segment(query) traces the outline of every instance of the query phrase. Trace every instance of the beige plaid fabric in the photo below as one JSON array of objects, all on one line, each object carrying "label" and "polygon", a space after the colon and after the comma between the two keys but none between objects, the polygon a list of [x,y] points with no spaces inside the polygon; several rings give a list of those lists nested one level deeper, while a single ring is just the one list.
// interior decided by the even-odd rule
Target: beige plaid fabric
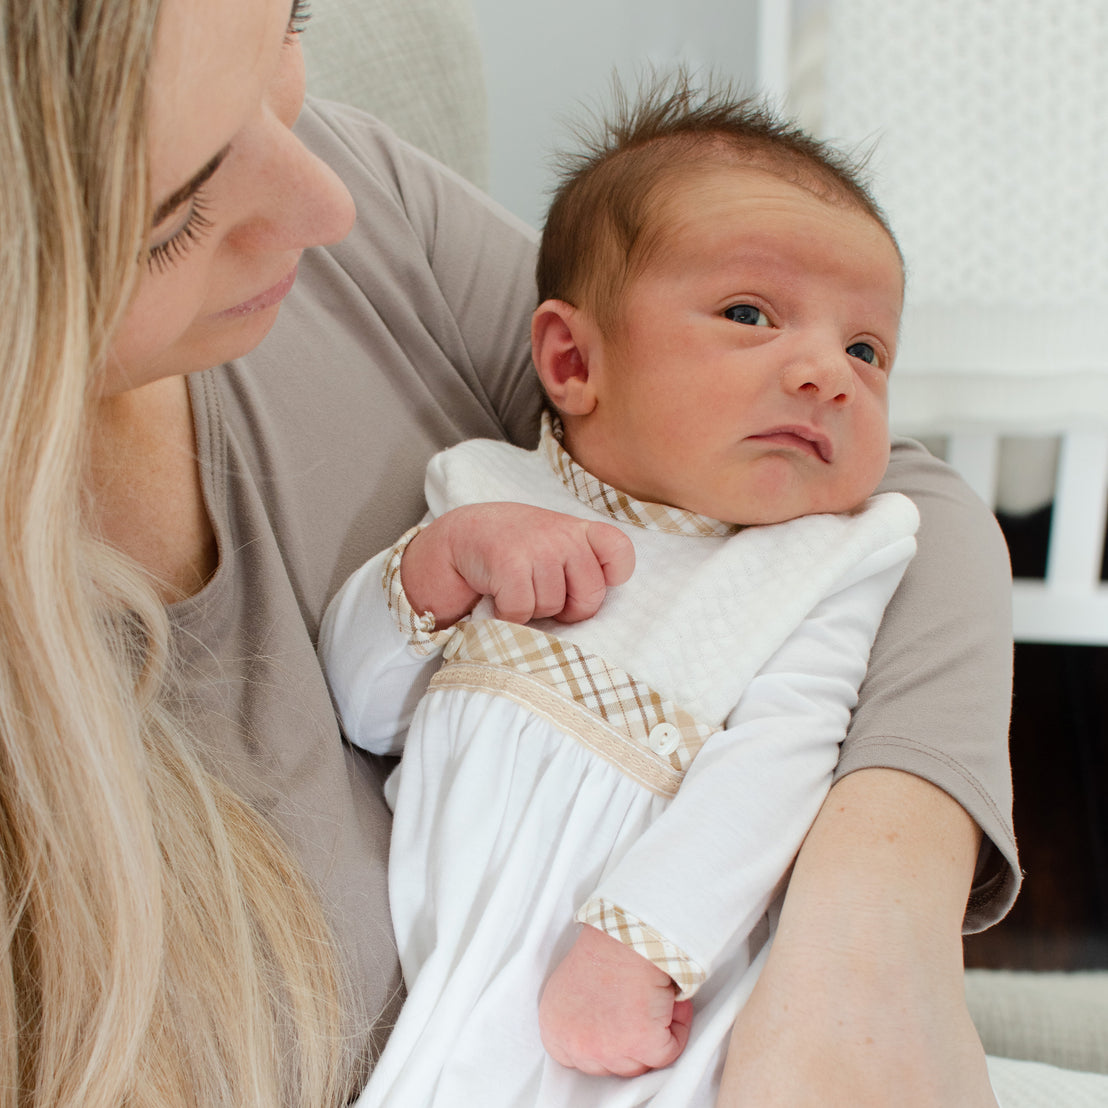
[{"label": "beige plaid fabric", "polygon": [[587,901],[575,914],[575,919],[605,932],[650,961],[671,977],[677,986],[677,1000],[689,999],[706,979],[705,971],[682,950],[647,924],[608,901],[601,899]]},{"label": "beige plaid fabric", "polygon": [[453,627],[439,631],[435,631],[435,619],[431,612],[419,613],[410,604],[401,584],[401,562],[407,546],[426,525],[419,524],[403,534],[394,547],[382,573],[382,586],[385,592],[389,610],[392,614],[400,631],[406,635],[412,648],[418,654],[429,655],[444,647],[454,632]]},{"label": "beige plaid fabric", "polygon": [[482,620],[458,625],[445,651],[445,664],[432,680],[432,687],[463,687],[507,697],[543,716],[645,787],[662,796],[674,796],[695,755],[718,728],[705,724],[604,659],[531,627],[493,620]]},{"label": "beige plaid fabric", "polygon": [[641,527],[669,533],[706,537],[731,535],[742,529],[740,525],[722,522],[675,507],[639,501],[601,481],[578,465],[561,444],[562,430],[560,420],[544,411],[540,448],[565,487],[581,501],[612,518]]}]

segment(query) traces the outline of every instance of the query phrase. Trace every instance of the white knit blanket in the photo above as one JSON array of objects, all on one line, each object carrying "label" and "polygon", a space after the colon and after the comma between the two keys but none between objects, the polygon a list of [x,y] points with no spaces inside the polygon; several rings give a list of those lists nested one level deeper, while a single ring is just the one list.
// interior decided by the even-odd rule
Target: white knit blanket
[{"label": "white knit blanket", "polygon": [[1108,1075],[1072,1071],[1036,1062],[990,1057],[988,1063],[990,1080],[1000,1108],[1106,1108],[1108,1104]]}]

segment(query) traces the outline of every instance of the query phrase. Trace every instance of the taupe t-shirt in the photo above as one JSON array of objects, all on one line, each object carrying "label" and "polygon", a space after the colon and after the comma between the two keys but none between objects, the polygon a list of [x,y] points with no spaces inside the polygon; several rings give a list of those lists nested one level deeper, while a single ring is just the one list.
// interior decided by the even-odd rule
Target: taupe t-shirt
[{"label": "taupe t-shirt", "polygon": [[[399,996],[400,974],[389,922],[385,873],[389,828],[379,766],[343,745],[314,649],[323,607],[349,573],[421,517],[423,468],[433,452],[468,437],[495,437],[531,446],[537,439],[538,394],[529,361],[529,317],[534,304],[534,235],[481,194],[356,110],[320,103],[307,105],[297,128],[303,139],[343,177],[358,203],[358,224],[340,246],[308,251],[272,334],[249,357],[190,379],[205,494],[221,552],[218,572],[201,593],[171,609],[194,721],[212,765],[276,823],[320,888],[365,1011],[388,1019]],[[968,929],[983,927],[1006,912],[1018,885],[1007,750],[1011,658],[1007,552],[991,515],[948,470],[915,444],[897,443],[884,487],[907,493],[921,509],[920,549],[886,615],[842,757],[840,773],[875,765],[909,770],[944,788],[972,814],[987,835],[967,921]]]}]

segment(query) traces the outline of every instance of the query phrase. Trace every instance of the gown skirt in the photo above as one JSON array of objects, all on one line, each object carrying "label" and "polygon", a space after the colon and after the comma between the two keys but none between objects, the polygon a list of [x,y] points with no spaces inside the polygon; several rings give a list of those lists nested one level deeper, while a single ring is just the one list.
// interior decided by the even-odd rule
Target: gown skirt
[{"label": "gown skirt", "polygon": [[713,1105],[733,1021],[749,994],[768,949],[769,919],[750,936],[739,936],[695,995],[691,1036],[685,1051],[670,1067],[631,1078],[589,1076],[555,1063],[545,1052],[539,1035],[538,1010],[544,983],[577,937],[574,915],[629,846],[664,813],[669,801],[629,778],[619,768],[523,705],[488,691],[451,687],[430,690],[416,711],[401,764],[385,789],[397,812],[390,863],[390,898],[400,956],[409,994],[380,1061],[357,1105],[396,1108],[631,1108],[636,1105],[681,1108]]}]

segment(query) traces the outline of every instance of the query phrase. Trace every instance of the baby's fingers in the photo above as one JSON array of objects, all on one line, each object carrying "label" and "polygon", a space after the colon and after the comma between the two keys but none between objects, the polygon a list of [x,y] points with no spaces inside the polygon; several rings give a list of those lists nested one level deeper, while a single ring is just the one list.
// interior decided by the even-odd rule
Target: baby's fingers
[{"label": "baby's fingers", "polygon": [[693,1004],[691,1000],[674,1002],[669,1032],[669,1042],[648,1060],[652,1068],[662,1068],[669,1065],[679,1057],[686,1047],[690,1034],[693,1015]]},{"label": "baby's fingers", "polygon": [[632,574],[635,563],[634,547],[627,535],[612,525],[592,521],[587,527],[586,537],[602,569],[606,585],[615,586],[626,582]]},{"label": "baby's fingers", "polygon": [[515,563],[506,562],[505,567],[494,575],[495,583],[489,593],[493,600],[495,618],[524,625],[536,618],[552,615],[560,611],[565,603],[565,574],[561,562],[539,561],[529,564],[518,558]]},{"label": "baby's fingers", "polygon": [[590,618],[599,610],[608,589],[628,580],[634,567],[635,557],[633,545],[623,532],[607,524],[594,522],[587,525],[585,533],[587,545],[567,559],[565,567],[565,606],[555,615],[558,620],[565,623],[572,623]]}]

